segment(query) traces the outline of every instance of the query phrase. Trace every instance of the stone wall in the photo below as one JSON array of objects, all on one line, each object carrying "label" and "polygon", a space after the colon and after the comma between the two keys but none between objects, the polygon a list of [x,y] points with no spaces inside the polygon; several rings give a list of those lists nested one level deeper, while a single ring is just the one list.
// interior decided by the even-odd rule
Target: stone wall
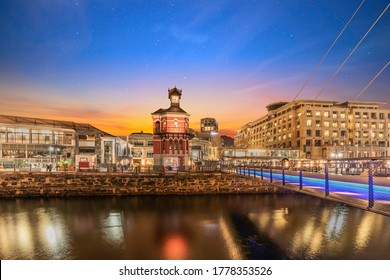
[{"label": "stone wall", "polygon": [[137,176],[126,174],[66,173],[0,173],[0,197],[6,198],[21,197],[56,197],[79,196],[107,196],[138,195],[199,194],[265,193],[286,192],[286,190],[278,188],[260,180],[232,174],[189,174],[167,175],[160,176],[154,175],[141,175]]}]

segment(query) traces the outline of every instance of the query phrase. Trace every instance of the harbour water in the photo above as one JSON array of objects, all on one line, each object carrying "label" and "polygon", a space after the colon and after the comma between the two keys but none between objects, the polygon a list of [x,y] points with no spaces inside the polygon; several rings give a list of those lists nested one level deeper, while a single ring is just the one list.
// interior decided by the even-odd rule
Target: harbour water
[{"label": "harbour water", "polygon": [[261,194],[257,195],[145,196],[94,198],[6,199],[0,200],[0,259],[199,259],[203,260],[220,259],[390,259],[390,217],[301,194]]}]

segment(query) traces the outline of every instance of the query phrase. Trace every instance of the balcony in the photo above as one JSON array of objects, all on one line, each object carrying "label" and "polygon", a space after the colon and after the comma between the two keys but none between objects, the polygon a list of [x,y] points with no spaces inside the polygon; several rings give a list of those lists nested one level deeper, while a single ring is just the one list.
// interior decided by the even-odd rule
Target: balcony
[{"label": "balcony", "polygon": [[154,129],[154,134],[171,133],[182,133],[187,134],[189,131],[189,129],[180,127],[165,127],[158,129]]}]

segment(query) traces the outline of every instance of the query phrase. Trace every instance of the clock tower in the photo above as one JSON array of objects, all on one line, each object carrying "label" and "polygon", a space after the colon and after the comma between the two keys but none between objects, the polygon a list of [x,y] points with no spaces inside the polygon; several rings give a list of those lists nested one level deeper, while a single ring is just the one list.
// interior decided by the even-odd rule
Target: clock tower
[{"label": "clock tower", "polygon": [[154,171],[161,172],[161,171],[168,172],[184,171],[188,170],[190,166],[189,145],[190,134],[189,131],[189,114],[180,107],[180,102],[182,94],[182,90],[175,87],[168,90],[168,97],[171,103],[169,109],[160,109],[152,113],[153,125],[153,143]]}]

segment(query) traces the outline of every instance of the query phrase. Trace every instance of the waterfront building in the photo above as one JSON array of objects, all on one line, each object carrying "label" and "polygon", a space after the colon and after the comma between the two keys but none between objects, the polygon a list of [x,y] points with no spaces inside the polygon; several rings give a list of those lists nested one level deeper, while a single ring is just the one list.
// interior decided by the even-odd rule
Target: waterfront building
[{"label": "waterfront building", "polygon": [[267,106],[268,114],[244,125],[237,132],[235,139],[235,146],[239,148],[276,148],[295,149],[299,150],[302,157],[314,159],[370,158],[374,158],[390,156],[389,148],[390,128],[390,110],[379,108],[386,103],[358,101],[354,102],[322,101],[316,100],[299,100],[288,103],[284,102],[273,103]]},{"label": "waterfront building", "polygon": [[124,141],[89,124],[78,123],[67,121],[4,115],[0,115],[0,168],[8,168],[16,166],[21,168],[31,166],[38,169],[42,168],[46,165],[51,164],[54,166],[64,164],[79,167],[92,168],[99,164],[106,163],[115,164],[118,157],[123,154]]},{"label": "waterfront building", "polygon": [[182,90],[175,87],[168,90],[168,97],[171,103],[168,109],[160,109],[151,114],[153,121],[153,147],[154,169],[156,171],[164,171],[186,170],[190,167],[189,146],[189,140],[191,136],[189,132],[189,114],[180,107],[180,101],[182,94]]},{"label": "waterfront building", "polygon": [[149,168],[153,168],[154,163],[153,154],[153,134],[149,133],[144,133],[142,130],[141,132],[133,133],[128,136],[128,142],[131,147],[132,151],[131,156],[132,154],[132,166],[134,167]]},{"label": "waterfront building", "polygon": [[231,136],[221,135],[221,147],[234,147],[234,138],[230,137]]},{"label": "waterfront building", "polygon": [[300,157],[300,151],[296,149],[283,149],[279,148],[275,149],[243,148],[229,147],[225,147],[221,149],[221,160],[222,164],[227,165],[241,165],[260,166],[265,164],[274,163],[279,163],[286,159],[290,160],[299,159]]}]

